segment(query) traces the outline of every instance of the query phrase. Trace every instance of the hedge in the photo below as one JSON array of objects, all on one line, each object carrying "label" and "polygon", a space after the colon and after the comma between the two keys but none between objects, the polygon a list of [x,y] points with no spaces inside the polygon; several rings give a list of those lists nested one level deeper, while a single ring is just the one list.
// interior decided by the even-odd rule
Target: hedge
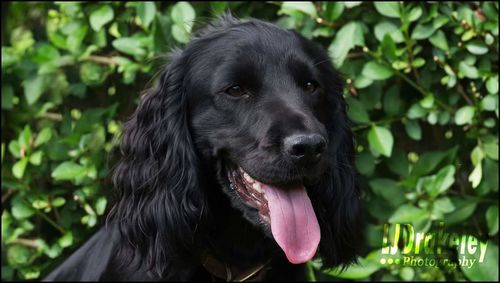
[{"label": "hedge", "polygon": [[[86,240],[104,220],[113,196],[110,174],[117,159],[117,149],[122,123],[136,106],[140,93],[162,65],[162,55],[176,45],[182,47],[189,39],[190,33],[228,9],[241,18],[253,17],[274,22],[285,28],[292,28],[327,48],[332,60],[346,79],[345,95],[356,138],[356,162],[365,210],[364,243],[359,263],[342,273],[338,270],[319,272],[320,262],[311,263],[311,280],[332,278],[386,280],[498,280],[498,2],[279,2],[124,2],[88,3],[68,2],[40,3],[2,2],[2,114],[1,118],[2,202],[2,280],[40,279]],[[381,253],[383,235],[386,224],[411,223],[417,232],[435,231],[438,222],[443,222],[447,231],[473,237],[488,245],[484,261],[470,268],[442,266],[437,268],[387,263]],[[456,262],[461,256],[455,252],[447,257]]]}]

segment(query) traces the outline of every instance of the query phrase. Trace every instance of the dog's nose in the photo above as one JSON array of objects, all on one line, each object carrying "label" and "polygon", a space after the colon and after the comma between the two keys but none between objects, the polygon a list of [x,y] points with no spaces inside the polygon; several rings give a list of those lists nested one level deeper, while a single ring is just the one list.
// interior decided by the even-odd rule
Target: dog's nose
[{"label": "dog's nose", "polygon": [[299,162],[305,165],[309,165],[314,164],[318,162],[325,151],[326,147],[326,142],[324,138],[318,134],[300,135],[294,135],[286,137],[283,141],[284,150],[286,154],[296,162]]}]

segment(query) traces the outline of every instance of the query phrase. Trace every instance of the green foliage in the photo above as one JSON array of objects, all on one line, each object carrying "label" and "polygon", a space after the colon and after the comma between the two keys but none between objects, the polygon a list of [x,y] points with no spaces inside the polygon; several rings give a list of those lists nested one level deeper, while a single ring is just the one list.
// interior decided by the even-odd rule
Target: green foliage
[{"label": "green foliage", "polygon": [[[309,265],[309,278],[328,279],[332,276],[349,279],[396,280],[498,280],[498,2],[405,3],[401,2],[133,2],[82,3],[74,2],[34,3],[10,2],[2,7],[2,280],[41,278],[84,242],[104,220],[112,187],[109,175],[117,156],[115,150],[123,119],[135,108],[141,90],[163,63],[156,58],[175,46],[181,46],[189,41],[190,33],[209,19],[229,9],[242,18],[254,17],[275,22],[282,27],[294,29],[325,47],[346,81],[345,96],[357,143],[355,164],[358,171],[366,215],[365,244],[358,264],[343,272],[336,270],[320,272],[318,262]],[[383,223],[412,223],[417,231],[429,231],[433,221],[444,221],[448,230],[478,237],[480,241],[489,243],[484,262],[471,268],[433,268],[380,264]]]}]

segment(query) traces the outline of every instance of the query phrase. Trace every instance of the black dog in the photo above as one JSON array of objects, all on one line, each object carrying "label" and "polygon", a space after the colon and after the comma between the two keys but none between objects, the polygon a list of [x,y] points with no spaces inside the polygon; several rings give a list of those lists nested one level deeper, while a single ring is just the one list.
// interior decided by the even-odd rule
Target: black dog
[{"label": "black dog", "polygon": [[358,226],[359,194],[355,181],[353,141],[345,111],[341,80],[323,49],[296,33],[259,20],[239,21],[226,14],[215,24],[201,30],[185,48],[172,52],[171,61],[162,74],[159,85],[145,94],[132,118],[124,126],[122,148],[123,157],[114,174],[114,182],[120,197],[111,212],[106,225],[44,280],[201,280],[205,279],[240,280],[304,280],[305,263],[318,253],[325,268],[346,265],[355,260],[360,231]]}]

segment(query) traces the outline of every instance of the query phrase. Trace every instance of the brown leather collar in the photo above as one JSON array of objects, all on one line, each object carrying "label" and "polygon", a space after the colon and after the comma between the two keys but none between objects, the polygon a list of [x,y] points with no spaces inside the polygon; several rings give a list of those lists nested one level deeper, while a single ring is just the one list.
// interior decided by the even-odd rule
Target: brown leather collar
[{"label": "brown leather collar", "polygon": [[212,274],[212,276],[226,281],[227,282],[233,281],[234,282],[252,281],[257,280],[262,280],[262,276],[264,276],[266,270],[266,266],[272,260],[270,259],[263,263],[259,263],[255,265],[250,266],[247,268],[241,268],[237,266],[231,265],[224,262],[220,261],[213,257],[209,255],[202,256],[202,264],[205,269]]}]

